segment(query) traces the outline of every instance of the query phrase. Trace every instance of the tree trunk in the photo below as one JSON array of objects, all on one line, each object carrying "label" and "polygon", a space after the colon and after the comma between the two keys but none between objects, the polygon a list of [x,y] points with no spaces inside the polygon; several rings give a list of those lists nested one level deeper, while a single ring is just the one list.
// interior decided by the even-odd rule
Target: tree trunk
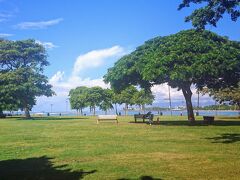
[{"label": "tree trunk", "polygon": [[238,111],[238,117],[240,117],[240,102],[237,103]]},{"label": "tree trunk", "polygon": [[2,109],[0,109],[0,118],[4,118],[5,117],[3,113]]},{"label": "tree trunk", "polygon": [[145,115],[145,104],[143,104],[142,107],[143,112]]},{"label": "tree trunk", "polygon": [[186,101],[186,103],[188,118],[189,122],[194,123],[195,121],[195,119],[193,109],[191,98],[192,97],[192,93],[190,87],[191,86],[183,88],[182,87],[182,91]]},{"label": "tree trunk", "polygon": [[116,115],[118,115],[118,113],[117,104],[115,102],[115,107]]},{"label": "tree trunk", "polygon": [[81,117],[83,114],[82,107],[81,109],[80,107]]},{"label": "tree trunk", "polygon": [[107,109],[105,112],[105,115],[107,115]]},{"label": "tree trunk", "polygon": [[139,106],[139,114],[141,114],[142,110],[142,109],[141,105],[137,105]]},{"label": "tree trunk", "polygon": [[95,111],[95,104],[93,107],[93,114],[95,117],[96,112]]},{"label": "tree trunk", "polygon": [[30,108],[26,107],[24,109],[25,114],[25,118],[28,119],[32,118],[31,117],[30,114],[29,109]]},{"label": "tree trunk", "polygon": [[128,105],[129,104],[125,103],[125,117],[128,113],[127,114],[128,109]]}]

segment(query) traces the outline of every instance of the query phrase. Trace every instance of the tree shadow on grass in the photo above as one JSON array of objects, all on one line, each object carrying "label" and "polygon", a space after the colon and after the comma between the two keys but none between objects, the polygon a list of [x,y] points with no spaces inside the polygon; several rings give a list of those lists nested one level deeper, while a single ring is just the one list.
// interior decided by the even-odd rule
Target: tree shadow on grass
[{"label": "tree shadow on grass", "polygon": [[76,180],[84,178],[85,175],[91,174],[96,172],[96,170],[88,171],[78,170],[80,171],[73,171],[70,169],[66,169],[67,165],[58,166],[54,166],[52,162],[50,161],[54,158],[45,157],[47,156],[42,156],[42,157],[23,159],[16,159],[10,160],[0,161],[0,179],[3,180],[18,180],[22,179],[27,180],[51,180],[55,179],[60,180]]},{"label": "tree shadow on grass", "polygon": [[214,141],[211,143],[222,143],[226,144],[235,143],[240,141],[240,134],[234,133],[224,133],[226,134],[222,134],[219,136],[208,138],[205,139],[212,140]]},{"label": "tree shadow on grass", "polygon": [[[181,120],[171,121],[173,120],[166,120],[162,121],[160,120],[159,122],[153,121],[155,122],[151,124],[153,125],[172,126],[206,126],[210,125],[215,126],[240,126],[240,121],[236,121],[220,120],[215,120],[213,123],[209,124],[206,123],[202,121],[197,121],[193,124],[186,120],[185,121]],[[140,122],[136,122],[136,124],[148,124],[148,122],[142,123],[144,122],[138,121]],[[132,122],[128,122],[131,123],[135,124],[135,123],[133,120]]]},{"label": "tree shadow on grass", "polygon": [[[137,179],[142,180],[164,180],[160,178],[155,178],[151,176],[141,176],[141,177]],[[134,179],[123,178],[121,178],[119,179],[117,180],[132,180]]]}]

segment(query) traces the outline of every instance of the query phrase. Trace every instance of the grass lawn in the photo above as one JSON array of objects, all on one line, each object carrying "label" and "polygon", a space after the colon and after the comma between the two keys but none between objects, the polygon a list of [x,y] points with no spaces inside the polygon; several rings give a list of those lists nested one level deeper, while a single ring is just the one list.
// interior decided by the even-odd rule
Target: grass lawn
[{"label": "grass lawn", "polygon": [[164,116],[160,117],[160,124],[156,125],[150,125],[142,123],[128,123],[134,118],[121,116],[118,125],[113,122],[101,122],[97,126],[96,121],[96,117],[50,117],[36,118],[33,120],[26,120],[19,118],[9,118],[0,120],[0,179],[83,179],[174,179],[240,179],[240,119],[219,117],[213,125],[202,125],[201,121],[194,126],[190,126],[185,119],[187,117],[175,117]]}]

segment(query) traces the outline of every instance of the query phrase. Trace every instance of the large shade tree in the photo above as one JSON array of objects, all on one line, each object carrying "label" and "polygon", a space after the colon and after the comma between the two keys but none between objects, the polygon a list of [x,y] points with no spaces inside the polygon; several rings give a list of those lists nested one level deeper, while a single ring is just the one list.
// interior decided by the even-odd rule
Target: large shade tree
[{"label": "large shade tree", "polygon": [[150,89],[150,87],[156,84],[168,83],[173,88],[177,88],[182,91],[185,98],[189,121],[193,122],[195,121],[191,99],[192,95],[191,87],[194,86],[198,89],[205,87],[216,89],[237,85],[240,78],[240,43],[235,41],[231,41],[227,39],[209,31],[186,30],[169,36],[161,37],[157,37],[148,41],[143,45],[139,47],[132,53],[123,57],[115,63],[114,67],[110,68],[104,78],[106,82],[110,82],[112,87],[116,89],[120,89],[130,85],[134,85],[138,84],[146,89]]},{"label": "large shade tree", "polygon": [[182,0],[182,2],[179,6],[179,10],[186,7],[190,7],[191,3],[200,4],[204,4],[201,7],[193,11],[193,13],[185,18],[186,23],[187,22],[191,21],[193,26],[199,29],[204,29],[207,24],[211,25],[216,26],[218,21],[222,18],[224,14],[229,14],[231,17],[232,21],[237,21],[237,20],[240,15],[240,0]]},{"label": "large shade tree", "polygon": [[14,96],[15,91],[16,93],[16,88],[14,84],[15,83],[16,75],[13,73],[3,73],[3,71],[1,71],[0,74],[0,110],[0,117],[5,117],[3,113],[3,110],[18,110],[19,106],[19,102]]},{"label": "large shade tree", "polygon": [[0,103],[3,110],[8,110],[8,107],[22,108],[25,112],[26,119],[31,117],[29,112],[33,106],[36,102],[36,97],[45,95],[46,96],[51,96],[55,93],[51,90],[51,86],[52,85],[48,84],[48,79],[43,73],[45,67],[49,65],[47,58],[46,52],[43,46],[35,42],[35,40],[12,41],[6,40],[0,40],[0,75],[1,79],[0,84],[1,89],[0,93],[2,97],[4,103]]}]

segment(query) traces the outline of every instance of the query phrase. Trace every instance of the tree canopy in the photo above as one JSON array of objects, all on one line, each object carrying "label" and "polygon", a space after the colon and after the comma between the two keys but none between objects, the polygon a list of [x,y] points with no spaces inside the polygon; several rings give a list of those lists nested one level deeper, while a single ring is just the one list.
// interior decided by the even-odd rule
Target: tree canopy
[{"label": "tree canopy", "polygon": [[[140,105],[143,109],[145,104],[150,104],[153,102],[154,96],[150,93],[152,92],[147,92],[144,90],[139,90],[134,86],[130,86],[124,89],[117,93],[115,92],[111,89],[104,89],[100,87],[88,87],[82,86],[71,90],[69,92],[71,108],[73,109],[80,110],[80,111],[82,115],[82,112],[83,108],[90,107],[91,110],[93,110],[93,115],[95,115],[95,111],[96,107],[100,107],[98,108],[102,110],[107,114],[107,111],[113,109],[113,104],[125,104],[125,114],[127,114],[127,111],[129,107],[129,105]],[[117,106],[115,106],[116,110],[116,114],[118,114],[117,110]]]},{"label": "tree canopy", "polygon": [[82,110],[86,107],[90,107],[91,110],[93,110],[93,115],[95,115],[95,113],[96,107],[100,107],[100,109],[106,111],[113,108],[113,104],[112,106],[113,100],[112,101],[113,92],[109,89],[104,89],[98,86],[89,88],[84,86],[83,86],[70,90],[69,94],[71,107],[73,109],[81,110],[80,111],[82,115]]},{"label": "tree canopy", "polygon": [[114,97],[114,92],[110,89],[104,89],[102,98],[102,102],[101,102],[99,107],[100,107],[101,110],[105,111],[105,114],[107,114],[107,111],[111,109],[113,109]]},{"label": "tree canopy", "polygon": [[169,36],[161,37],[157,37],[146,42],[130,54],[123,57],[115,63],[114,67],[110,68],[104,77],[105,81],[111,83],[112,88],[119,90],[131,85],[139,85],[147,89],[156,84],[168,83],[173,88],[177,88],[182,91],[186,100],[186,104],[188,112],[188,118],[190,121],[194,121],[194,117],[191,99],[192,94],[191,90],[191,86],[194,85],[199,89],[207,86],[208,88],[218,89],[231,86],[236,86],[240,78],[240,43],[235,41],[231,41],[227,39],[209,31],[187,30]]},{"label": "tree canopy", "polygon": [[205,88],[201,91],[202,94],[206,94],[207,93],[211,96],[217,101],[220,103],[229,103],[231,105],[237,105],[239,111],[240,109],[240,84],[239,82],[238,87],[231,87],[218,90],[216,90]]},{"label": "tree canopy", "polygon": [[203,6],[198,9],[194,10],[192,14],[191,15],[186,17],[185,20],[187,22],[191,21],[193,26],[199,29],[204,29],[207,24],[211,25],[216,26],[218,21],[222,18],[225,13],[229,14],[231,17],[232,21],[237,21],[237,20],[240,15],[240,1],[238,0],[183,0],[181,4],[179,6],[179,10],[186,7],[190,7],[191,2],[192,3],[199,4],[204,4]]},{"label": "tree canopy", "polygon": [[88,106],[87,99],[87,92],[88,88],[83,86],[79,87],[78,87],[74,89],[71,89],[69,93],[70,99],[70,104],[72,109],[76,109],[78,111],[80,110],[82,116],[83,112],[83,109]]},{"label": "tree canopy", "polygon": [[35,105],[36,101],[36,97],[45,95],[46,96],[51,96],[55,93],[51,90],[51,86],[52,85],[48,84],[48,79],[43,73],[45,66],[49,65],[47,58],[46,52],[43,46],[35,42],[35,40],[12,41],[6,40],[0,40],[0,68],[1,66],[0,75],[0,87],[1,102],[0,104],[1,110],[8,110],[12,108],[17,108],[24,109],[26,117],[30,118],[29,110]]},{"label": "tree canopy", "polygon": [[154,98],[153,94],[149,91],[147,91],[143,89],[140,90],[136,93],[135,93],[133,97],[134,101],[135,104],[139,105],[140,109],[144,111],[145,111],[145,105],[148,105],[153,103]]}]

